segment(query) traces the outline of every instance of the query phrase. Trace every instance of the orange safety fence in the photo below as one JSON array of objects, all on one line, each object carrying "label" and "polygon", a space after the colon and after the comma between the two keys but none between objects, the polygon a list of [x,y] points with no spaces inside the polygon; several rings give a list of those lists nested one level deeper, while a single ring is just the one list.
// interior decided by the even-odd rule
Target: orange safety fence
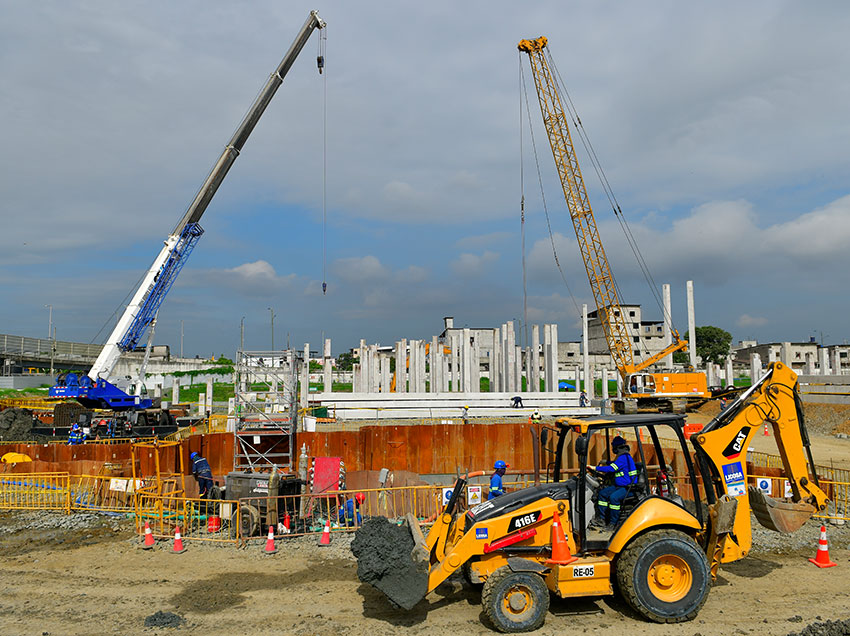
[{"label": "orange safety fence", "polygon": [[69,513],[71,509],[69,485],[69,473],[8,473],[0,474],[0,509],[37,510],[57,510]]},{"label": "orange safety fence", "polygon": [[136,530],[139,535],[144,535],[146,521],[154,537],[160,539],[174,538],[175,531],[179,526],[182,539],[208,542],[236,544],[240,542],[241,509],[238,501],[162,496],[140,493],[135,498],[135,508]]}]

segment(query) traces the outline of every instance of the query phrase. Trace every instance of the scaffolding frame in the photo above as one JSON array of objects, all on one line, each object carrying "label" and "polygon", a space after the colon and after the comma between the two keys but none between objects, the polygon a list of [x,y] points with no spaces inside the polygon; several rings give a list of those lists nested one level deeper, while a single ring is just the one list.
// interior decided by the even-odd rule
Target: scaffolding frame
[{"label": "scaffolding frame", "polygon": [[292,470],[297,426],[297,368],[301,361],[298,352],[288,349],[279,351],[238,351],[235,368],[236,376],[234,403],[235,427],[234,470],[248,472],[266,472],[274,466]]}]

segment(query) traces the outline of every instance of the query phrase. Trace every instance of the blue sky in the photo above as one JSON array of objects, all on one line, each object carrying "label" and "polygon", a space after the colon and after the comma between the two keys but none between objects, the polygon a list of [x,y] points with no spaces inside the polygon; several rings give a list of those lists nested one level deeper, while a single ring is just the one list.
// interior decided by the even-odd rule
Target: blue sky
[{"label": "blue sky", "polygon": [[[517,40],[546,34],[551,51],[656,281],[673,285],[674,322],[684,332],[684,281],[695,281],[698,324],[720,325],[738,339],[847,341],[850,223],[850,86],[849,9],[845,3],[540,2],[528,7],[506,2],[437,3],[254,3],[192,2],[104,3],[0,2],[0,66],[5,77],[0,102],[6,148],[0,159],[0,211],[4,224],[0,271],[0,332],[45,337],[50,303],[59,338],[91,342],[151,262],[268,75],[276,66],[312,7],[327,20],[327,296],[322,296],[322,117],[324,80],[315,70],[315,34],[294,66],[202,220],[206,232],[163,306],[155,340],[179,348],[180,321],[184,320],[186,354],[232,353],[238,345],[240,319],[245,316],[247,348],[270,347],[269,307],[276,309],[275,344],[318,345],[323,334],[333,339],[335,354],[365,340],[385,343],[439,333],[444,315],[453,315],[459,325],[494,326],[523,316],[519,207],[521,166]],[[527,129],[524,138],[529,322],[559,322],[561,339],[580,338],[575,304],[593,303],[537,111],[531,111],[541,170],[558,251],[574,300],[554,266]],[[645,318],[661,316],[589,167],[580,155],[601,235],[626,302],[643,304]]]}]

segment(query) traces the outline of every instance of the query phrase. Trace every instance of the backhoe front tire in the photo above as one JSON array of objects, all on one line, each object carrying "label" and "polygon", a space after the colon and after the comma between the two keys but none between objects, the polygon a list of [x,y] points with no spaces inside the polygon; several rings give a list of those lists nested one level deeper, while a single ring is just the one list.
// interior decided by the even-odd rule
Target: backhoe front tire
[{"label": "backhoe front tire", "polygon": [[711,583],[709,564],[705,554],[691,537],[682,532],[674,530],[655,530],[639,537],[626,547],[617,561],[616,576],[621,595],[632,608],[648,620],[659,623],[675,623],[689,621],[696,617],[707,598]]},{"label": "backhoe front tire", "polygon": [[501,632],[510,633],[533,631],[542,626],[549,608],[550,593],[542,577],[534,572],[514,572],[506,565],[493,572],[487,579],[482,590],[482,604],[484,613],[495,628]]}]

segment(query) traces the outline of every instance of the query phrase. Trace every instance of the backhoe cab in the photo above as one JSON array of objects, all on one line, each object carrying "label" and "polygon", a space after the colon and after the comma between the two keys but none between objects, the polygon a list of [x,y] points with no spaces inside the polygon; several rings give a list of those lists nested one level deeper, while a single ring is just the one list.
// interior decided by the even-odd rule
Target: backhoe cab
[{"label": "backhoe cab", "polygon": [[[359,577],[381,589],[397,605],[409,609],[459,569],[473,586],[482,584],[483,613],[499,632],[531,631],[543,625],[552,593],[563,598],[614,594],[613,580],[627,603],[647,620],[669,624],[693,619],[704,604],[720,564],[746,557],[751,545],[750,496],[758,519],[771,529],[790,532],[827,504],[827,498],[807,469],[815,464],[807,452],[808,442],[796,392],[796,375],[785,366],[774,362],[766,375],[694,438],[691,450],[683,434],[685,417],[671,413],[559,420],[554,428],[541,431],[547,483],[526,487],[465,510],[466,479],[456,481],[452,497],[425,538],[412,514],[404,521],[411,538],[409,563],[399,563],[397,539],[382,546],[366,522],[354,540],[369,549],[356,550]],[[589,526],[600,478],[589,469],[610,457],[610,442],[616,434],[626,438],[639,475],[622,504],[620,521],[612,531],[598,531]],[[772,425],[794,495],[784,501],[747,491],[746,451],[750,437],[766,420]],[[562,533],[570,556],[554,555],[552,547]],[[562,528],[552,529],[556,511]]]}]

